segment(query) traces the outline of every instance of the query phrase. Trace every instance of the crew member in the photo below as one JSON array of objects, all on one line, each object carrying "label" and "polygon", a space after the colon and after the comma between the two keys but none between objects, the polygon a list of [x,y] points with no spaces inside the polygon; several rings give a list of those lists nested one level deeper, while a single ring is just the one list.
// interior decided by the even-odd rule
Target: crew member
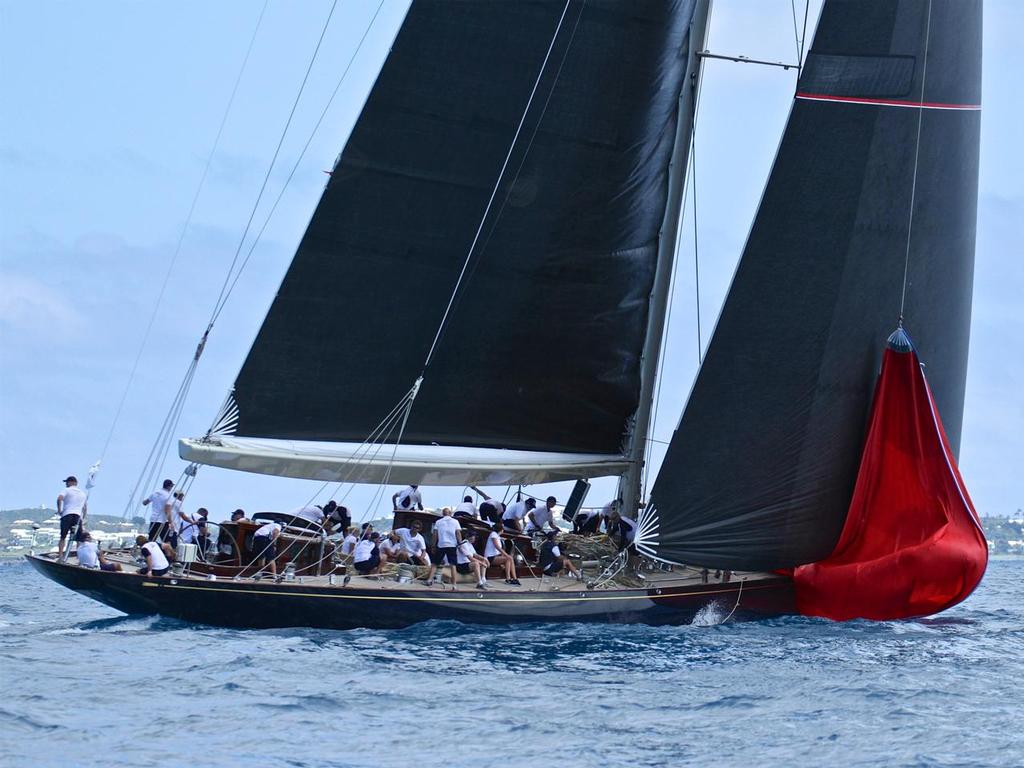
[{"label": "crew member", "polygon": [[513,503],[507,507],[502,517],[502,522],[506,530],[522,533],[523,529],[523,519],[536,507],[536,501],[532,497]]},{"label": "crew member", "polygon": [[56,508],[60,518],[60,537],[58,553],[59,560],[64,560],[65,544],[68,534],[79,528],[83,516],[87,509],[87,496],[78,486],[76,476],[69,476],[64,480],[65,488],[57,497]]},{"label": "crew member", "polygon": [[291,517],[310,522],[318,526],[322,526],[325,518],[324,510],[318,506],[309,504],[295,509],[288,513]]},{"label": "crew member", "polygon": [[601,509],[594,508],[590,509],[579,509],[573,519],[573,533],[579,535],[593,535],[597,533],[603,518],[603,514]]},{"label": "crew member", "polygon": [[403,490],[393,494],[392,499],[394,509],[405,509],[410,510],[414,509],[423,510],[422,498],[417,485],[411,485]]},{"label": "crew member", "polygon": [[619,550],[622,551],[632,544],[635,538],[637,527],[636,521],[616,511],[612,513],[608,529],[608,533],[613,539],[618,536],[618,542]]},{"label": "crew member", "polygon": [[378,543],[378,547],[381,560],[381,567],[391,562],[409,562],[409,557],[403,550],[401,539],[395,531],[390,531],[387,536],[381,538]]},{"label": "crew member", "polygon": [[136,544],[141,547],[141,554],[145,561],[145,566],[137,573],[148,576],[163,576],[170,570],[170,560],[174,558],[174,553],[169,544],[152,541],[148,541],[145,536],[139,535],[136,539]]},{"label": "crew member", "polygon": [[367,537],[360,540],[354,550],[353,562],[356,570],[359,574],[364,576],[378,571],[381,564],[381,559],[378,545],[380,536],[377,532],[371,531]]},{"label": "crew member", "polygon": [[246,518],[244,510],[239,508],[233,511],[230,517],[230,522],[245,523],[251,523],[252,521]]},{"label": "crew member", "polygon": [[408,528],[398,528],[393,531],[398,536],[402,543],[402,550],[409,562],[414,562],[426,566],[430,565],[431,561],[427,551],[426,543],[421,533],[423,525],[418,521],[413,521]]},{"label": "crew member", "polygon": [[461,525],[453,518],[451,508],[445,508],[442,517],[435,522],[433,528],[433,541],[438,562],[431,564],[425,583],[429,584],[433,579],[437,566],[448,565],[453,590],[457,588],[456,581],[457,549],[462,539]]},{"label": "crew member", "polygon": [[261,571],[268,562],[271,575],[276,577],[276,545],[282,529],[281,525],[275,522],[270,522],[263,525],[255,531],[252,543],[254,562],[258,562],[258,567]]},{"label": "crew member", "polygon": [[150,506],[150,512],[149,541],[156,541],[163,538],[167,530],[169,520],[167,507],[171,499],[174,482],[167,478],[162,485],[162,489],[156,490],[147,498],[142,501],[143,506]]},{"label": "crew member", "polygon": [[503,503],[492,498],[489,498],[480,504],[479,512],[483,520],[487,520],[492,523],[500,523],[506,507]]},{"label": "crew member", "polygon": [[621,499],[615,499],[604,505],[600,512],[600,520],[604,523],[606,532],[610,537],[613,533],[613,526],[611,522],[612,515],[620,513],[621,507]]},{"label": "crew member", "polygon": [[538,532],[543,532],[546,525],[552,530],[558,531],[558,527],[554,522],[554,508],[557,503],[555,496],[549,496],[546,500],[545,506],[531,510],[527,515],[526,531],[528,534]]},{"label": "crew member", "polygon": [[356,534],[357,529],[354,526],[347,528],[345,537],[342,542],[340,549],[342,556],[348,557],[352,555],[360,539]]},{"label": "crew member", "polygon": [[517,577],[513,556],[504,551],[502,539],[500,533],[503,526],[499,523],[495,523],[486,540],[484,555],[491,565],[503,566],[505,570],[505,583],[514,586],[520,586],[521,584]]},{"label": "crew member", "polygon": [[472,532],[467,532],[466,536],[459,544],[457,548],[457,556],[456,571],[461,574],[474,573],[477,581],[476,588],[482,590],[487,590],[486,577],[486,571],[489,564],[488,560],[477,553],[474,544],[476,534]]},{"label": "crew member", "polygon": [[568,557],[562,554],[556,540],[559,531],[548,531],[546,535],[546,540],[540,550],[540,563],[544,576],[556,576],[563,570],[567,570],[575,579],[583,579],[580,571],[571,561]]},{"label": "crew member", "polygon": [[327,534],[330,535],[336,527],[340,531],[345,531],[351,524],[351,516],[348,509],[343,506],[339,506],[333,499],[325,505],[324,510],[325,517],[324,524]]},{"label": "crew member", "polygon": [[462,503],[455,507],[454,514],[454,518],[467,517],[477,519],[480,517],[476,506],[473,502],[473,497],[466,495]]},{"label": "crew member", "polygon": [[179,532],[183,519],[187,519],[182,511],[182,506],[184,497],[184,493],[180,491],[174,491],[167,505],[168,510],[167,515],[168,520],[165,538],[174,550],[176,550],[179,538]]},{"label": "crew member", "polygon": [[120,564],[108,561],[104,553],[98,547],[97,543],[88,531],[82,531],[81,540],[78,544],[76,552],[80,566],[88,568],[111,572],[120,572],[122,569]]}]

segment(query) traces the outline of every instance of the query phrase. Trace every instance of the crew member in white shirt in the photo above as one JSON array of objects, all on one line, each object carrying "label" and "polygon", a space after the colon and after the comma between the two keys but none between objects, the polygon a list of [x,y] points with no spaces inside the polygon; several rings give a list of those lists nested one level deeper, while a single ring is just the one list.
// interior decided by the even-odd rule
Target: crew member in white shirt
[{"label": "crew member in white shirt", "polygon": [[185,518],[182,508],[184,493],[180,491],[175,491],[167,504],[168,510],[168,525],[165,538],[170,544],[173,549],[177,549],[179,534],[182,523]]},{"label": "crew member in white shirt", "polygon": [[147,498],[143,500],[142,505],[150,507],[149,541],[156,541],[163,538],[167,530],[169,520],[168,513],[168,505],[171,499],[174,482],[167,478],[162,485],[162,489],[155,491]]},{"label": "crew member in white shirt", "polygon": [[[258,562],[258,567],[260,571],[269,561],[269,568],[272,576],[276,576],[277,541],[281,533],[282,528],[280,524],[271,522],[263,525],[255,531],[252,543],[254,562]],[[259,578],[259,572],[255,578]]]},{"label": "crew member in white shirt", "polygon": [[80,566],[93,569],[97,569],[110,572],[120,572],[122,569],[120,564],[108,561],[103,552],[99,550],[97,543],[88,531],[83,531],[80,541],[77,546],[76,553]]},{"label": "crew member in white shirt", "polygon": [[492,523],[500,523],[505,510],[505,505],[501,502],[491,497],[480,503],[479,511],[481,518]]},{"label": "crew member in white shirt", "polygon": [[414,562],[426,566],[431,566],[431,561],[427,549],[426,543],[421,533],[423,525],[418,521],[413,521],[408,528],[398,528],[393,531],[401,540],[403,552],[410,562]]},{"label": "crew member in white shirt", "polygon": [[625,549],[633,543],[637,529],[637,525],[636,521],[616,511],[612,513],[607,529],[608,535],[614,539],[616,535],[619,537],[619,550],[621,551]]},{"label": "crew member in white shirt", "polygon": [[598,532],[602,519],[603,513],[601,509],[593,508],[588,509],[579,509],[573,519],[573,533],[579,535],[592,535]]},{"label": "crew member in white shirt", "polygon": [[406,509],[410,510],[414,509],[423,510],[422,498],[417,485],[411,485],[403,490],[393,494],[392,499],[394,509]]},{"label": "crew member in white shirt", "polygon": [[502,521],[506,530],[522,533],[523,529],[523,519],[536,507],[536,501],[532,497],[524,500],[513,503],[507,507],[502,517]]},{"label": "crew member in white shirt", "polygon": [[479,515],[476,505],[474,504],[471,496],[465,496],[463,502],[455,507],[453,516],[456,518],[467,517],[478,519]]},{"label": "crew member in white shirt", "polygon": [[357,534],[357,528],[353,526],[347,529],[345,537],[342,542],[340,547],[341,553],[344,557],[350,557],[354,552],[354,550],[359,541],[359,537]]},{"label": "crew member in white shirt", "polygon": [[367,537],[360,540],[354,550],[353,563],[357,573],[364,576],[373,573],[378,572],[381,561],[379,550],[379,533],[371,531]]},{"label": "crew member in white shirt", "polygon": [[401,540],[397,532],[391,530],[388,535],[380,539],[378,546],[382,567],[387,564],[393,562],[408,562],[409,559],[403,550]]},{"label": "crew member in white shirt", "polygon": [[457,558],[456,571],[461,574],[474,573],[477,581],[476,589],[487,590],[486,577],[486,571],[489,564],[488,560],[477,553],[474,544],[476,534],[468,531],[457,547]]},{"label": "crew member in white shirt", "polygon": [[73,530],[77,530],[87,509],[87,496],[77,485],[77,479],[73,476],[69,476],[64,480],[65,488],[57,497],[56,509],[60,517],[60,537],[58,553],[61,560],[65,560],[65,543],[68,536]]},{"label": "crew member in white shirt", "polygon": [[544,506],[531,510],[527,515],[526,533],[543,532],[546,525],[552,530],[559,530],[557,526],[554,522],[554,508],[557,503],[555,496],[548,496]]},{"label": "crew member in white shirt", "polygon": [[436,564],[432,563],[424,583],[430,584],[434,576],[437,566],[448,565],[452,589],[457,589],[456,580],[457,549],[462,539],[461,525],[453,518],[451,508],[445,508],[442,517],[435,522],[433,528],[433,541],[435,548],[437,560]]},{"label": "crew member in white shirt", "polygon": [[293,510],[288,513],[291,517],[301,519],[322,526],[325,518],[324,512],[319,506],[311,505],[306,505]]},{"label": "crew member in white shirt", "polygon": [[495,523],[486,540],[484,556],[491,565],[503,566],[505,570],[505,583],[514,586],[520,586],[521,584],[517,577],[514,559],[511,555],[505,552],[503,546],[503,542],[500,533],[504,527],[500,523]]},{"label": "crew member in white shirt", "polygon": [[605,526],[605,530],[608,535],[613,534],[611,520],[612,516],[619,513],[621,508],[621,500],[615,499],[604,505],[600,512],[600,517]]},{"label": "crew member in white shirt", "polygon": [[139,535],[136,539],[136,544],[141,547],[141,554],[145,561],[145,566],[137,572],[141,575],[154,576],[163,576],[170,570],[170,562],[174,557],[174,553],[169,544],[152,541],[147,541],[145,536]]}]

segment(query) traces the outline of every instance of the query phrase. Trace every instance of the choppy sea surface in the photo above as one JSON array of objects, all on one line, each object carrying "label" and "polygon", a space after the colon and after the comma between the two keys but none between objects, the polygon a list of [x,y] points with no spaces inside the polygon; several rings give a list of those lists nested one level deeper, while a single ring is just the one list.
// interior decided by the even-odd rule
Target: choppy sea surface
[{"label": "choppy sea surface", "polygon": [[128,617],[53,584],[22,563],[0,565],[0,766],[431,766],[734,766],[1024,766],[1024,612],[1021,599],[1024,560],[994,560],[982,585],[967,602],[931,620],[835,623],[799,617],[725,625],[713,611],[703,613],[695,625],[672,628],[541,624],[499,629],[437,621],[401,631],[229,630],[152,617]]}]

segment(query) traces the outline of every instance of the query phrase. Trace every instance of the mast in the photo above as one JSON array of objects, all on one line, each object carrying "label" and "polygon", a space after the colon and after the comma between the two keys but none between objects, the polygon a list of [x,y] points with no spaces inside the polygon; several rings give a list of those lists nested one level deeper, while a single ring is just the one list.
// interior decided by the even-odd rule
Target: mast
[{"label": "mast", "polygon": [[659,239],[656,273],[649,301],[649,317],[642,354],[639,403],[633,419],[632,429],[627,438],[626,456],[630,466],[622,477],[620,489],[622,508],[627,514],[636,512],[641,498],[641,482],[647,438],[649,432],[658,363],[665,330],[665,323],[678,235],[689,151],[693,130],[697,88],[701,64],[699,53],[703,51],[710,17],[711,0],[697,0],[691,23],[688,49],[689,61],[680,94],[676,132],[669,171],[668,198]]}]

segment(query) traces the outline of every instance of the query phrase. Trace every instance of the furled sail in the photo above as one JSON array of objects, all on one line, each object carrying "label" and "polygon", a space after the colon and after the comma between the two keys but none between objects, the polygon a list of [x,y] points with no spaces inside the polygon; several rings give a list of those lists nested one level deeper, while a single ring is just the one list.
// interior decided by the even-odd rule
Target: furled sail
[{"label": "furled sail", "polygon": [[639,396],[639,364],[666,196],[668,169],[686,60],[693,0],[532,0],[454,3],[441,0],[415,0],[329,182],[234,388],[238,436],[360,444],[404,396],[419,374],[528,102],[529,108],[444,332],[404,430],[403,443],[621,456],[623,437]]},{"label": "furled sail", "polygon": [[889,620],[934,614],[966,599],[981,580],[988,560],[987,542],[943,430],[922,367],[907,335],[900,329],[890,338],[876,389],[865,447],[850,509],[839,543],[827,559],[795,569],[797,609],[804,614],[843,620],[858,618]]},{"label": "furled sail", "polygon": [[905,316],[914,333],[954,457],[959,443],[967,356],[974,253],[980,115],[981,7],[975,0],[826,1],[768,185],[704,361],[651,494],[640,548],[666,560],[753,569],[789,567],[827,557],[841,533],[857,475],[881,345],[898,316],[905,285]]}]

